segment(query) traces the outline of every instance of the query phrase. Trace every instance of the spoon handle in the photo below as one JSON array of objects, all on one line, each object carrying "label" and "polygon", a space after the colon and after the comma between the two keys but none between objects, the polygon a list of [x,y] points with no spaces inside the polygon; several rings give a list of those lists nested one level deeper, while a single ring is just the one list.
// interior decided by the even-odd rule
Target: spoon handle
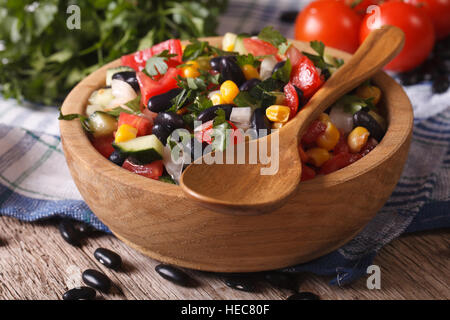
[{"label": "spoon handle", "polygon": [[384,26],[371,32],[352,57],[343,65],[327,80],[323,86],[311,99],[305,107],[292,121],[291,129],[293,134],[296,130],[299,138],[309,126],[311,122],[342,96],[356,87],[364,81],[370,78],[396,56],[400,52],[403,47],[404,41],[404,34],[402,30],[393,26]]}]

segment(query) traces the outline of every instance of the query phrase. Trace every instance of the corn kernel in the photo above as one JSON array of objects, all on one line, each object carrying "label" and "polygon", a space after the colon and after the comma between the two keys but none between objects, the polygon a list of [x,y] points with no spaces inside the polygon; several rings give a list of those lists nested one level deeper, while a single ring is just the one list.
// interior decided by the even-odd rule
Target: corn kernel
[{"label": "corn kernel", "polygon": [[185,107],[183,107],[176,111],[176,114],[181,115],[183,115],[187,113],[188,111],[189,110]]},{"label": "corn kernel", "polygon": [[247,64],[241,67],[242,70],[247,81],[248,80],[255,78],[259,79],[259,74],[256,68],[253,66],[249,64]]},{"label": "corn kernel", "polygon": [[369,131],[366,128],[359,126],[355,128],[349,133],[347,140],[347,143],[351,152],[354,153],[358,153],[367,142],[370,135]]},{"label": "corn kernel", "polygon": [[319,115],[318,120],[326,124],[329,122],[331,122],[331,120],[328,114],[327,113],[323,113]]},{"label": "corn kernel", "polygon": [[118,129],[115,136],[115,141],[116,143],[123,142],[136,138],[138,130],[135,128],[127,124],[122,124]]},{"label": "corn kernel", "polygon": [[379,101],[381,97],[381,91],[378,87],[370,85],[364,85],[357,88],[356,93],[357,96],[363,99],[366,99],[373,98],[373,104],[376,105]]},{"label": "corn kernel", "polygon": [[239,89],[236,84],[232,81],[230,80],[226,80],[220,87],[220,92],[222,97],[226,104],[227,103],[232,103],[234,99],[238,94],[239,93]]},{"label": "corn kernel", "polygon": [[186,66],[188,67],[184,67],[182,70],[183,77],[188,78],[194,78],[200,76],[200,73],[195,67],[191,66]]},{"label": "corn kernel", "polygon": [[285,123],[288,121],[290,113],[290,108],[286,106],[278,105],[272,105],[266,109],[266,115],[269,120],[273,122],[278,122]]},{"label": "corn kernel", "polygon": [[335,147],[339,140],[340,136],[340,132],[332,122],[327,122],[327,127],[324,133],[319,136],[316,141],[316,143],[318,146],[327,150],[331,150]]},{"label": "corn kernel", "polygon": [[224,99],[223,99],[221,94],[217,93],[213,94],[210,98],[211,102],[212,100],[213,105],[225,104],[225,103]]},{"label": "corn kernel", "polygon": [[271,126],[272,129],[279,129],[286,123],[278,122],[273,122]]},{"label": "corn kernel", "polygon": [[234,50],[234,43],[231,44],[224,48],[224,51],[231,52]]},{"label": "corn kernel", "polygon": [[196,69],[200,69],[198,68],[200,67],[198,62],[194,60],[190,60],[185,63],[185,64]]},{"label": "corn kernel", "polygon": [[315,147],[317,148],[312,148],[307,150],[306,153],[308,157],[308,158],[307,162],[317,167],[321,167],[324,163],[330,159],[330,154],[326,149],[322,148],[319,148]]}]

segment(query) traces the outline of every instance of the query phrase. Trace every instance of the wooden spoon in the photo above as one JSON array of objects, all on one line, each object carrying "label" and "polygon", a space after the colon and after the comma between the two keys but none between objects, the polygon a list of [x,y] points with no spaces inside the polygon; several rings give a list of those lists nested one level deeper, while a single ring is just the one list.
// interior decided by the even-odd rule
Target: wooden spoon
[{"label": "wooden spoon", "polygon": [[[288,198],[297,188],[300,182],[302,168],[298,150],[298,146],[302,135],[313,121],[339,98],[372,76],[395,57],[402,49],[404,42],[404,35],[401,29],[390,26],[385,26],[380,29],[372,31],[352,57],[332,75],[311,99],[305,107],[279,131],[279,138],[278,149],[274,149],[272,164],[276,167],[276,153],[279,149],[279,163],[277,173],[261,175],[261,169],[268,168],[271,164],[264,164],[259,161],[255,164],[251,164],[248,160],[243,164],[217,164],[205,164],[206,155],[187,167],[180,179],[180,185],[188,197],[196,201],[203,206],[219,212],[237,214],[257,214],[271,211],[285,204]],[[249,151],[261,143],[267,143],[267,149],[271,150],[271,143],[277,143],[277,134],[273,134],[259,139],[250,140],[244,143],[246,159],[249,159]],[[223,152],[217,152],[212,154],[217,159],[221,159],[225,163],[226,157],[237,160],[236,147],[232,151],[228,148]],[[273,152],[267,152],[271,157]]]}]

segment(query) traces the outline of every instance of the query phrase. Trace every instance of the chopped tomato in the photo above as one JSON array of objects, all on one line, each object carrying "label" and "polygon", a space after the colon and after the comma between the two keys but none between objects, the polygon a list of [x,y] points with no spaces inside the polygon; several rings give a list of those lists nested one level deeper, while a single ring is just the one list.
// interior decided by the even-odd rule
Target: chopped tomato
[{"label": "chopped tomato", "polygon": [[[176,39],[167,40],[152,47],[127,55],[121,57],[121,64],[125,66],[129,66],[137,71],[142,71],[144,68],[147,60],[154,55],[158,54],[165,50],[168,50],[170,54],[174,54],[178,55],[168,60],[169,67],[174,67],[181,63],[182,53],[182,49],[180,40]],[[177,62],[177,64],[174,63]]]},{"label": "chopped tomato", "polygon": [[301,181],[306,181],[312,179],[316,176],[316,173],[314,169],[308,166],[303,163],[302,164],[302,168]]},{"label": "chopped tomato", "polygon": [[366,155],[378,145],[378,142],[373,138],[369,138],[369,139],[365,145],[363,147],[359,153],[359,156],[360,154],[362,158],[363,157]]},{"label": "chopped tomato", "polygon": [[247,52],[250,53],[255,56],[272,55],[277,55],[278,51],[278,49],[270,43],[262,40],[260,39],[244,38],[243,41],[244,46]]},{"label": "chopped tomato", "polygon": [[[205,142],[210,145],[213,141],[213,137],[211,137],[211,136],[213,132],[213,120],[204,123],[199,127],[195,129],[194,133],[194,137],[200,142]],[[237,127],[231,122],[227,121],[229,123],[233,130],[231,138],[233,139],[234,145],[243,141],[243,137],[241,133]]]},{"label": "chopped tomato", "polygon": [[163,164],[162,160],[157,160],[145,165],[141,165],[135,164],[127,159],[123,164],[122,167],[127,170],[142,176],[153,179],[157,180],[162,176],[163,172]]},{"label": "chopped tomato", "polygon": [[118,127],[119,127],[123,124],[127,124],[137,129],[138,130],[137,135],[138,136],[144,136],[150,134],[152,129],[153,125],[151,121],[143,117],[137,115],[125,113],[126,112],[121,112],[118,121]]},{"label": "chopped tomato", "polygon": [[287,50],[285,54],[288,59],[289,57],[292,66],[294,66],[298,65],[298,64],[303,56],[303,55],[300,50],[296,48],[292,43]]},{"label": "chopped tomato", "polygon": [[328,174],[338,170],[345,167],[361,158],[361,155],[357,154],[353,154],[344,152],[334,156],[323,164],[320,169],[319,173],[322,174]]},{"label": "chopped tomato", "polygon": [[289,83],[284,86],[284,92],[286,99],[287,106],[291,109],[290,110],[289,120],[293,118],[297,113],[299,109],[300,103],[298,94],[296,89],[292,83]]},{"label": "chopped tomato", "polygon": [[141,95],[141,103],[145,106],[147,106],[148,100],[152,97],[166,92],[177,87],[177,83],[176,78],[180,71],[178,68],[169,68],[165,74],[157,81],[152,79],[143,72],[137,72],[136,74],[140,89]]},{"label": "chopped tomato", "polygon": [[336,145],[333,150],[333,154],[336,155],[340,153],[350,153],[350,151],[349,147],[347,143],[347,135],[344,134],[344,132],[340,131],[340,135],[338,143]]},{"label": "chopped tomato", "polygon": [[111,146],[114,140],[114,136],[110,135],[112,136],[101,137],[92,139],[92,144],[97,151],[105,157],[107,158],[111,155],[114,150],[115,149]]},{"label": "chopped tomato", "polygon": [[303,136],[302,139],[302,143],[309,145],[315,142],[319,136],[325,132],[328,125],[319,120],[314,120],[308,128],[306,132]]},{"label": "chopped tomato", "polygon": [[290,78],[290,82],[297,87],[302,90],[303,94],[302,100],[305,101],[311,97],[322,85],[324,83],[324,79],[323,79],[311,60],[305,56],[302,56],[297,66],[293,66]]},{"label": "chopped tomato", "polygon": [[158,113],[150,111],[146,106],[142,111],[142,116],[149,120],[152,124],[153,127],[154,119],[157,117]]}]

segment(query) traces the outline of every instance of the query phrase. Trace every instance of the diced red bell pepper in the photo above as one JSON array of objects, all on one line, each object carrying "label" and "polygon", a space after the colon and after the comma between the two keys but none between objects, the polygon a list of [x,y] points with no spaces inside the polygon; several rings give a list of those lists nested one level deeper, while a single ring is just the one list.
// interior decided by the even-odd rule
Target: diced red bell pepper
[{"label": "diced red bell pepper", "polygon": [[308,166],[303,163],[302,164],[302,168],[301,181],[306,181],[312,179],[316,176],[316,173],[314,169]]},{"label": "diced red bell pepper", "polygon": [[308,145],[312,144],[316,141],[318,137],[326,131],[327,125],[321,121],[319,120],[314,120],[308,128],[306,132],[303,136],[302,139],[302,143]]},{"label": "diced red bell pepper", "polygon": [[[137,71],[142,71],[145,67],[146,61],[152,56],[160,53],[165,50],[168,50],[170,54],[174,54],[178,55],[168,60],[169,67],[174,67],[182,62],[182,49],[180,40],[176,39],[171,39],[153,46],[153,47],[142,50],[129,55],[125,55],[121,57],[121,64],[125,66],[129,66]],[[177,65],[173,65],[176,61]]]},{"label": "diced red bell pepper", "polygon": [[323,79],[311,60],[305,56],[302,56],[298,64],[292,67],[292,70],[290,78],[290,82],[297,87],[302,90],[303,94],[302,101],[305,102],[321,87],[325,80]]},{"label": "diced red bell pepper", "polygon": [[324,163],[321,167],[319,173],[322,174],[328,174],[338,170],[345,167],[361,158],[361,155],[357,154],[353,154],[344,152],[333,156],[333,157]]},{"label": "diced red bell pepper", "polygon": [[141,103],[145,106],[147,106],[148,100],[152,97],[166,92],[177,87],[177,83],[176,78],[178,74],[179,76],[180,69],[176,68],[169,68],[165,74],[158,80],[153,80],[143,72],[137,72],[136,74],[140,89],[141,95]]},{"label": "diced red bell pepper", "polygon": [[107,158],[111,155],[114,150],[115,149],[111,146],[114,140],[114,136],[110,135],[112,136],[101,137],[92,139],[92,144],[97,151],[105,157]]},{"label": "diced red bell pepper", "polygon": [[157,180],[162,176],[163,172],[163,164],[162,160],[157,160],[145,165],[141,165],[135,164],[127,159],[123,164],[122,167],[125,169],[145,177]]},{"label": "diced red bell pepper", "polygon": [[247,52],[250,53],[255,56],[272,55],[277,55],[278,51],[278,49],[270,43],[262,40],[260,39],[244,38],[243,41],[244,46]]},{"label": "diced red bell pepper", "polygon": [[153,126],[152,122],[146,118],[137,115],[125,113],[126,112],[121,112],[118,121],[118,127],[119,127],[123,124],[127,124],[137,129],[138,130],[137,135],[138,136],[144,136],[150,134]]},{"label": "diced red bell pepper", "polygon": [[284,86],[284,92],[286,99],[285,101],[290,109],[290,112],[289,119],[291,119],[297,114],[299,107],[299,100],[297,92],[293,84],[289,83]]}]

